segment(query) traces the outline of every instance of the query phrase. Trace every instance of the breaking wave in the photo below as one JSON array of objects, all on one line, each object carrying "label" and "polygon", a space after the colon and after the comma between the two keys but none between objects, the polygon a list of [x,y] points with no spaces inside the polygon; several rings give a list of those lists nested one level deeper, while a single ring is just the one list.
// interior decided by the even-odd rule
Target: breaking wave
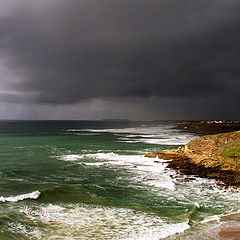
[{"label": "breaking wave", "polygon": [[76,135],[95,134],[101,134],[110,133],[116,135],[120,141],[130,143],[145,143],[149,144],[168,145],[183,145],[195,137],[194,135],[180,132],[179,130],[173,129],[173,126],[159,126],[155,127],[141,126],[142,127],[131,128],[127,128],[105,129],[70,129],[66,132],[70,132]]},{"label": "breaking wave", "polygon": [[107,153],[101,152],[99,153],[88,154],[78,155],[71,157],[74,155],[66,155],[58,157],[62,160],[67,161],[72,158],[71,162],[75,160],[77,163],[79,159],[81,159],[79,163],[84,165],[88,167],[92,167],[96,168],[100,167],[125,168],[129,171],[133,172],[134,176],[136,176],[131,179],[135,182],[143,182],[146,186],[150,186],[156,188],[163,188],[171,190],[175,190],[175,185],[170,176],[170,174],[175,174],[169,171],[165,173],[165,170],[167,165],[166,161],[160,159],[156,162],[154,159],[150,159],[141,155],[122,155],[112,152]]},{"label": "breaking wave", "polygon": [[41,193],[39,191],[35,191],[30,193],[14,196],[6,197],[1,196],[0,198],[0,202],[16,202],[28,199],[37,199],[40,195]]},{"label": "breaking wave", "polygon": [[37,219],[48,225],[57,229],[51,237],[54,239],[73,239],[73,236],[78,236],[78,238],[83,240],[94,239],[137,240],[148,240],[146,239],[157,240],[160,238],[165,238],[171,235],[182,232],[190,228],[188,222],[176,223],[166,223],[161,217],[155,216],[145,213],[132,210],[131,209],[99,206],[82,204],[69,204],[65,205],[47,204],[42,206],[39,210],[32,209],[31,207],[25,207],[20,210],[23,214],[33,221]]}]

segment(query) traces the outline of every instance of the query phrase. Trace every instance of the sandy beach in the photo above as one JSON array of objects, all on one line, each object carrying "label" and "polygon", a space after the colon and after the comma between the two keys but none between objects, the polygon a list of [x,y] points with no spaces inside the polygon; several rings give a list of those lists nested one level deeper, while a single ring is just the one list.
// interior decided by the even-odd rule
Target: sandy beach
[{"label": "sandy beach", "polygon": [[240,214],[238,213],[239,214],[234,214],[222,217],[220,221],[220,225],[218,230],[219,230],[218,234],[220,238],[225,240],[230,239],[239,240],[240,238]]}]

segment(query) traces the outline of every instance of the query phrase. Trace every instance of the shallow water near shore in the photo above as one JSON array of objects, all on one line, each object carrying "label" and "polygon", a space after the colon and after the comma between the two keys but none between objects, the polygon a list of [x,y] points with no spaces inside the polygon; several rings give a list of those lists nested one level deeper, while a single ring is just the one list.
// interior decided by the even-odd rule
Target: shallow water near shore
[{"label": "shallow water near shore", "polygon": [[166,161],[147,158],[143,155],[148,152],[156,152],[181,146],[196,136],[178,131],[174,127],[176,122],[150,122],[84,121],[0,121],[0,239],[152,239],[195,239],[190,236],[203,232],[214,223],[204,224],[212,219],[217,219],[217,216],[235,212],[240,208],[239,193],[230,189],[226,190],[217,188],[215,181],[193,177],[187,180],[184,176],[172,170],[168,169]]}]

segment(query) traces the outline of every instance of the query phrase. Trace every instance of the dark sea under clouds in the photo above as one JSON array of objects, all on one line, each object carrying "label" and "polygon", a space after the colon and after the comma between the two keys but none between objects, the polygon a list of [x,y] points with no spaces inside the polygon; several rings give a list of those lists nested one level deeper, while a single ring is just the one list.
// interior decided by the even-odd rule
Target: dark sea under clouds
[{"label": "dark sea under clouds", "polygon": [[143,122],[121,121],[0,121],[0,239],[139,239],[207,239],[206,229],[213,227],[216,221],[206,224],[212,220],[216,220],[222,215],[238,211],[240,194],[230,190],[218,189],[214,180],[210,180],[194,177],[188,182],[184,181],[184,176],[166,168],[168,162],[161,160],[156,164],[155,159],[145,158],[144,154],[148,152],[154,152],[181,146],[196,136],[174,129],[176,122],[166,121]]}]

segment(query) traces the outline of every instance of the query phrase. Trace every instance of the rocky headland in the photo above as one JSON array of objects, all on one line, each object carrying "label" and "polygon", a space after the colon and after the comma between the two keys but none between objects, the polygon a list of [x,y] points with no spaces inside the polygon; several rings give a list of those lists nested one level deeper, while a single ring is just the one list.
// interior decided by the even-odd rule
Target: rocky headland
[{"label": "rocky headland", "polygon": [[168,165],[168,167],[179,171],[184,174],[189,175],[196,175],[201,177],[217,179],[218,180],[225,184],[225,186],[231,186],[240,187],[240,131],[235,131],[233,132],[223,133],[212,135],[208,135],[199,137],[192,140],[183,147],[179,147],[178,149],[169,150],[165,150],[159,153],[149,153],[144,156],[149,157],[157,157],[161,159],[167,160],[171,160]]},{"label": "rocky headland", "polygon": [[[179,124],[177,128],[188,132],[195,133],[201,136],[192,140],[183,147],[171,150],[165,150],[159,153],[149,153],[144,156],[155,158],[157,157],[160,159],[169,160],[168,167],[176,170],[185,175],[192,175],[219,180],[218,184],[222,187],[226,187],[231,186],[239,189],[240,185],[240,122],[212,121],[203,122],[189,123],[188,122]],[[215,239],[220,239],[224,240],[233,239],[240,239],[240,213],[222,217],[215,230],[217,235]],[[188,176],[185,180],[187,181],[192,180]]]}]

